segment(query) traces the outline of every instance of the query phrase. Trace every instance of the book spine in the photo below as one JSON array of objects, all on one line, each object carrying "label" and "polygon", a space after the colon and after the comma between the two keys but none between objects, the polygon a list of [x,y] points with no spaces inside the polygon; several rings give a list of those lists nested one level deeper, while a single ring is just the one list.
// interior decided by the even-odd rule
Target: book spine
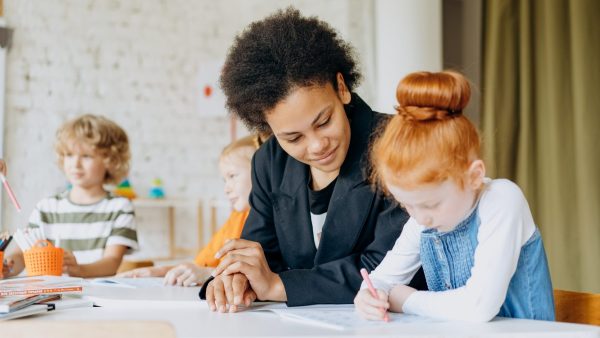
[{"label": "book spine", "polygon": [[28,295],[46,294],[63,293],[78,293],[82,292],[83,288],[82,286],[75,286],[73,287],[50,288],[44,289],[40,289],[18,290],[8,290],[0,291],[0,296]]}]

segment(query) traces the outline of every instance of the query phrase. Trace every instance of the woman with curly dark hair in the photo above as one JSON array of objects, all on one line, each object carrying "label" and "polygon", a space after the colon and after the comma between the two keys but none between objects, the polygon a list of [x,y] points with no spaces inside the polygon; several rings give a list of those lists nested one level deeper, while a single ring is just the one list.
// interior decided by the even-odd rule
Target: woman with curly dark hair
[{"label": "woman with curly dark hair", "polygon": [[[224,258],[212,274],[216,277],[205,284],[200,293],[201,298],[206,297],[211,310],[236,312],[238,305],[248,305],[255,299],[287,302],[289,306],[334,303],[351,303],[361,283],[359,268],[374,270],[399,235],[408,216],[378,190],[373,190],[368,181],[368,150],[371,137],[386,117],[373,111],[352,90],[361,78],[351,49],[328,24],[315,18],[303,17],[296,9],[288,8],[252,24],[236,39],[227,56],[221,76],[221,85],[225,93],[228,108],[252,130],[260,132],[270,131],[274,135],[256,153],[252,166],[251,210],[240,239],[227,242],[216,255]],[[415,287],[424,288],[424,279],[421,273]]]}]

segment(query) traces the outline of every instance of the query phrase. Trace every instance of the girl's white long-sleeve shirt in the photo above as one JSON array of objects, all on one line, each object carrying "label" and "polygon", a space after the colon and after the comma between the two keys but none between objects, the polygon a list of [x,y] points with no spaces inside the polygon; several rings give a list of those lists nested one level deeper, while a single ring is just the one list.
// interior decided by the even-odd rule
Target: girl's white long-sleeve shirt
[{"label": "girl's white long-sleeve shirt", "polygon": [[[471,275],[464,286],[451,290],[438,292],[418,291],[409,296],[402,308],[405,313],[450,320],[487,321],[497,314],[505,299],[509,283],[516,269],[521,249],[536,229],[528,204],[520,188],[511,181],[504,179],[491,180],[486,178],[477,208],[480,222],[477,238],[478,242],[474,255],[474,264],[471,270]],[[419,224],[411,216],[392,250],[388,252],[382,262],[370,275],[375,287],[389,293],[394,286],[401,284],[408,284],[421,265],[420,254],[420,233],[427,228]],[[362,289],[367,286],[363,282]]]}]

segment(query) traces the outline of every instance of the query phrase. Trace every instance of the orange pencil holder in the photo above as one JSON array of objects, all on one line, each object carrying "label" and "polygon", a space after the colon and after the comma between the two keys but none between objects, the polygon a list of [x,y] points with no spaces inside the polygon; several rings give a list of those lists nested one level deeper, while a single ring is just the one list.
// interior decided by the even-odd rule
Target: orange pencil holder
[{"label": "orange pencil holder", "polygon": [[64,254],[63,249],[54,247],[48,240],[38,240],[31,249],[24,251],[23,255],[28,276],[50,275],[54,275],[58,276],[62,275],[62,269]]},{"label": "orange pencil holder", "polygon": [[4,252],[2,251],[0,251],[0,265],[3,265],[3,258]]}]

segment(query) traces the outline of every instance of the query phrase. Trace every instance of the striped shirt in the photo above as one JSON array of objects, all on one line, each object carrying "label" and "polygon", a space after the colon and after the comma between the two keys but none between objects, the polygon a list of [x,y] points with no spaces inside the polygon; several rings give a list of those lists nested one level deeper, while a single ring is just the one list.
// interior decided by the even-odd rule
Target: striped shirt
[{"label": "striped shirt", "polygon": [[110,194],[105,198],[93,204],[82,205],[73,203],[69,199],[69,191],[67,190],[55,196],[41,200],[36,206],[30,217],[29,222],[29,227],[41,227],[47,239],[54,244],[60,239],[59,246],[66,250],[72,251],[79,264],[87,264],[100,260],[103,256],[105,247],[112,245],[123,245],[132,250],[138,249],[137,235],[134,214],[133,205],[128,199]]}]

